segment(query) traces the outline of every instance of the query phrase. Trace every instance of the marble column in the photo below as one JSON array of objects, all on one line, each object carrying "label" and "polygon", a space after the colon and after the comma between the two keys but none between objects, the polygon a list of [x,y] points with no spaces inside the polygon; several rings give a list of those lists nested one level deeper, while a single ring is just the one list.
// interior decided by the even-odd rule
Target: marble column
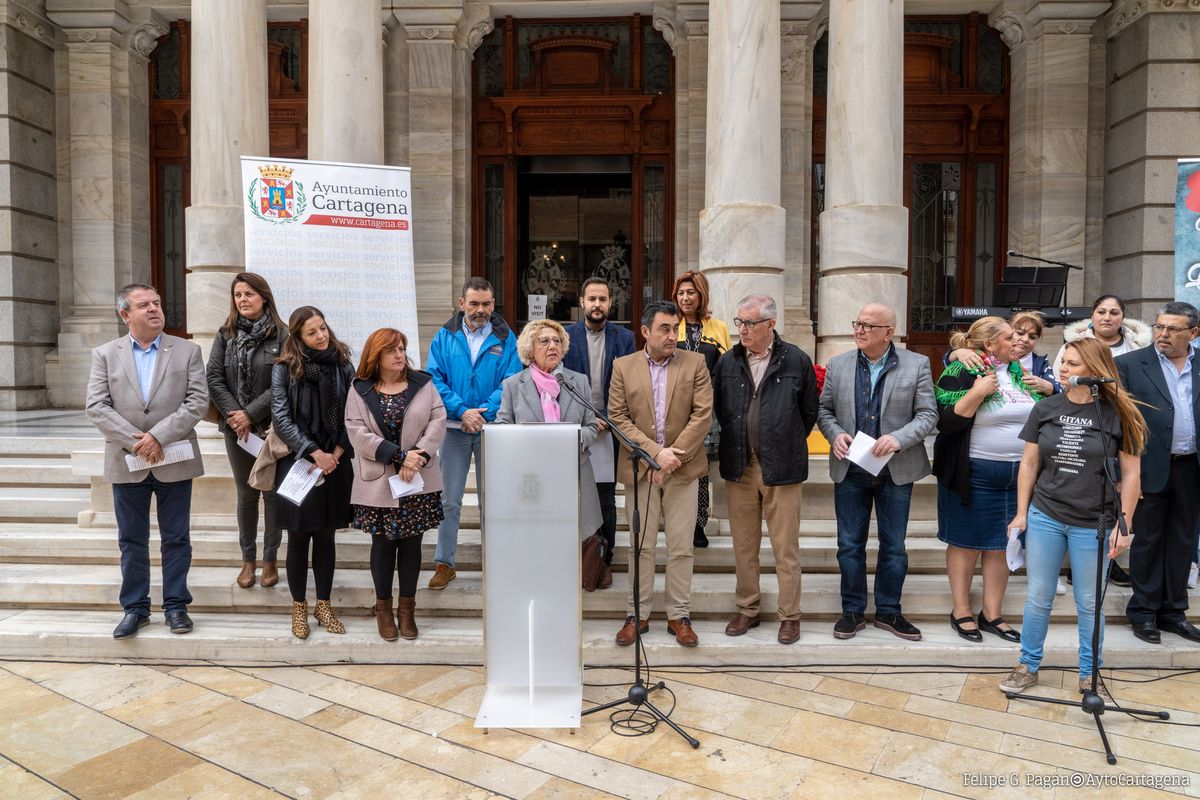
[{"label": "marble column", "polygon": [[818,362],[854,347],[849,322],[865,302],[882,302],[897,310],[897,337],[907,334],[907,289],[908,213],[903,201],[903,0],[830,0],[825,209],[820,216],[820,262],[818,330]]},{"label": "marble column", "polygon": [[[1106,2],[1081,2],[1069,4],[1039,2],[1020,12],[1007,2],[990,17],[990,24],[999,31],[1010,50],[1011,65],[1008,242],[1012,250],[1082,265],[1098,248],[1103,215],[1099,198],[1089,201],[1090,183],[1103,193],[1103,76],[1093,85],[1094,37],[1091,30],[1095,20],[1110,5]],[[1087,304],[1084,281],[1093,282],[1092,294],[1101,292],[1095,279],[1071,277],[1068,282],[1068,302],[1072,305]],[[1094,170],[1096,180],[1088,180]]]},{"label": "marble column", "polygon": [[309,7],[309,98],[308,135],[310,159],[351,163],[379,164],[384,162],[383,22],[379,0],[311,0]]},{"label": "marble column", "polygon": [[[787,311],[787,326],[780,332],[784,339],[815,355],[815,337],[811,315],[812,303],[811,290],[812,250],[811,246],[812,154],[812,126],[811,39],[807,33],[809,20],[794,18],[782,22],[781,59],[781,204],[786,211],[785,236],[785,286],[783,303]],[[803,7],[792,11],[813,11],[817,9]]]},{"label": "marble column", "polygon": [[60,204],[60,240],[68,244],[60,255],[69,262],[70,290],[59,294],[68,303],[55,350],[46,357],[46,379],[52,403],[60,407],[82,406],[93,347],[123,332],[114,309],[115,291],[127,283],[151,281],[148,180],[148,101],[147,60],[159,36],[168,31],[164,19],[146,11],[131,12],[125,3],[63,0],[52,4],[48,16],[63,29],[66,41],[65,102],[61,103],[59,117],[67,129],[59,135],[59,176],[69,193],[69,203]]},{"label": "marble column", "polygon": [[737,299],[752,292],[769,294],[779,302],[781,319],[784,311],[785,211],[781,205],[780,0],[712,0],[709,6],[705,178],[705,207],[700,216],[700,266],[712,288],[711,311],[726,322],[735,315]]},{"label": "marble column", "polygon": [[245,266],[242,186],[240,156],[269,154],[267,85],[266,0],[193,0],[191,34],[191,205],[186,209],[187,251],[187,286],[188,330],[206,351],[229,311],[229,280]]},{"label": "marble column", "polygon": [[57,223],[59,201],[55,173],[56,85],[54,28],[46,18],[31,16],[8,0],[0,0],[0,410],[45,407],[48,399],[45,384],[46,354],[55,346],[59,325],[59,283],[55,263],[59,254]]}]

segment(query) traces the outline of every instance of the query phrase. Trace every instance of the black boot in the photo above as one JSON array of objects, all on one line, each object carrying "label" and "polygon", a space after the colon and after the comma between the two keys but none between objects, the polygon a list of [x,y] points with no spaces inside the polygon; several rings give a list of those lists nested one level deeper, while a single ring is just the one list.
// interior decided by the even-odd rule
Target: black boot
[{"label": "black boot", "polygon": [[704,527],[698,524],[695,526],[694,537],[694,548],[707,548],[709,545],[709,541],[706,535]]}]

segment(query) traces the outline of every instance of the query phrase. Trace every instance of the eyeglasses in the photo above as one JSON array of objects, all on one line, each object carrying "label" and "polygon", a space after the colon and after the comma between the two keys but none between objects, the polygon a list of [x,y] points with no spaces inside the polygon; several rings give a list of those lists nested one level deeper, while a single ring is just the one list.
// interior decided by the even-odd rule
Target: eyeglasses
[{"label": "eyeglasses", "polygon": [[733,322],[735,329],[745,328],[749,330],[753,329],[756,326],[771,321],[770,319],[748,320],[744,320],[736,317]]},{"label": "eyeglasses", "polygon": [[562,342],[562,338],[557,337],[542,336],[535,340],[538,345],[545,346],[550,346],[552,345],[561,346]]},{"label": "eyeglasses", "polygon": [[887,325],[878,325],[855,320],[850,323],[853,330],[857,331],[861,330],[869,333],[876,328],[887,328],[893,326]]},{"label": "eyeglasses", "polygon": [[1171,335],[1176,335],[1191,330],[1191,328],[1183,327],[1169,326],[1156,323],[1152,325],[1153,330],[1157,333],[1167,332]]}]

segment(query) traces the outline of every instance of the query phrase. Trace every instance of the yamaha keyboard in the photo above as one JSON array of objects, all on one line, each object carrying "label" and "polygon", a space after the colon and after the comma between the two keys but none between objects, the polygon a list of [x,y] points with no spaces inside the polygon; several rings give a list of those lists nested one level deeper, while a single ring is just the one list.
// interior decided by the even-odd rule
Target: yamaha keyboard
[{"label": "yamaha keyboard", "polygon": [[1092,309],[1086,306],[1074,307],[1048,306],[1019,306],[1015,307],[997,306],[955,306],[950,309],[950,323],[969,324],[985,316],[997,316],[1006,319],[1016,312],[1023,311],[1037,311],[1043,315],[1047,326],[1067,324],[1080,320],[1090,319]]}]

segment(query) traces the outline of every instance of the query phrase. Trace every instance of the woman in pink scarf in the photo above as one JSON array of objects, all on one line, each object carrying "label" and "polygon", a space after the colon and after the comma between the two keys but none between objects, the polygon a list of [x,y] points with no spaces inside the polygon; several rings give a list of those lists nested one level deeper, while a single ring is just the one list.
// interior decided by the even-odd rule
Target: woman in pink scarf
[{"label": "woman in pink scarf", "polygon": [[564,383],[570,383],[577,395],[587,398],[590,393],[589,383],[585,376],[562,367],[561,360],[568,347],[568,335],[560,324],[551,320],[536,320],[528,323],[521,332],[517,344],[518,355],[528,368],[507,378],[502,385],[502,400],[496,419],[496,423],[576,423],[581,425],[580,479],[581,507],[579,537],[586,540],[602,526],[602,519],[597,490],[590,460],[589,448],[598,435],[596,416],[558,382],[557,375],[561,374]]}]

